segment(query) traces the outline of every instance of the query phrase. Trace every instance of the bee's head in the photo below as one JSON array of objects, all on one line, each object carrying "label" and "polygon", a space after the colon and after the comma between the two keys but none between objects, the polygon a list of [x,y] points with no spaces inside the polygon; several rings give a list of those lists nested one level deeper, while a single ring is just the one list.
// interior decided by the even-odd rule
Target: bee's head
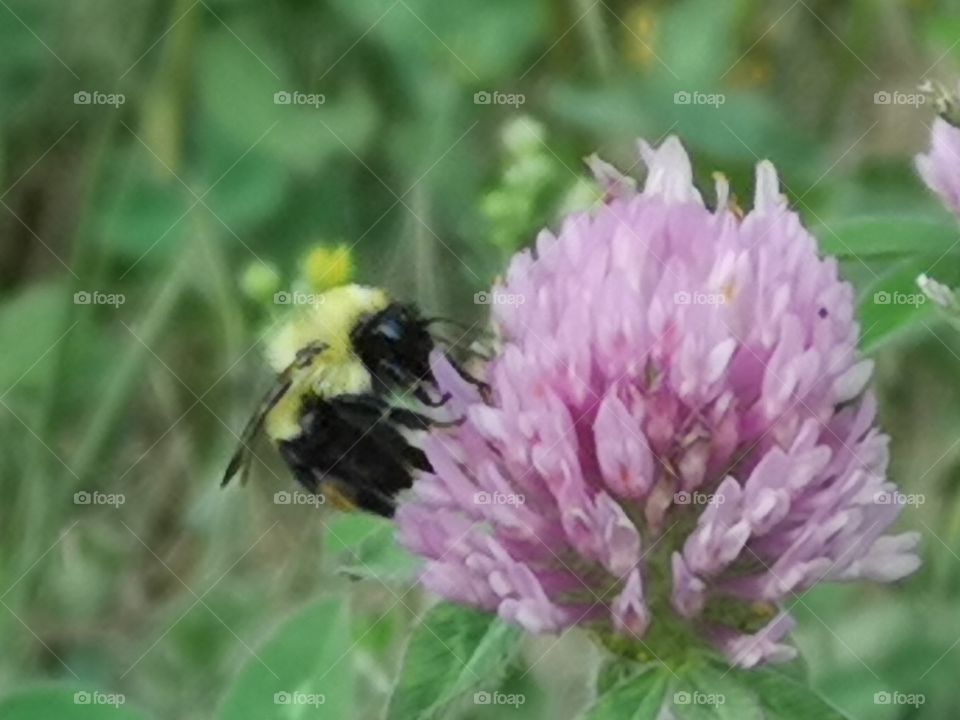
[{"label": "bee's head", "polygon": [[356,354],[370,372],[378,381],[387,385],[402,386],[412,384],[430,375],[429,355],[434,347],[434,340],[427,328],[428,322],[424,320],[414,306],[401,303],[392,303],[383,309],[363,319],[351,332],[351,343]]}]

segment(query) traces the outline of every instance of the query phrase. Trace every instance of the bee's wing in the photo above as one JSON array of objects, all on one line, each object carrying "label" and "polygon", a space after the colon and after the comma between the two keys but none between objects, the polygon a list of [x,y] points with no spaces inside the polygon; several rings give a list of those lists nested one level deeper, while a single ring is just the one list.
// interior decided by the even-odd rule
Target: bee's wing
[{"label": "bee's wing", "polygon": [[300,349],[293,360],[278,376],[273,386],[269,389],[245,427],[240,437],[240,443],[230,461],[221,482],[221,487],[226,486],[237,473],[245,469],[249,451],[249,444],[254,438],[262,426],[267,413],[274,407],[290,388],[294,381],[294,371],[308,368],[315,357],[327,348],[326,344],[319,342],[313,342]]},{"label": "bee's wing", "polygon": [[248,459],[249,446],[262,426],[266,415],[276,404],[290,388],[292,380],[281,375],[276,382],[268,391],[260,403],[256,411],[248,421],[239,438],[239,443],[228,465],[221,482],[221,487],[226,486],[237,473],[245,471]]}]

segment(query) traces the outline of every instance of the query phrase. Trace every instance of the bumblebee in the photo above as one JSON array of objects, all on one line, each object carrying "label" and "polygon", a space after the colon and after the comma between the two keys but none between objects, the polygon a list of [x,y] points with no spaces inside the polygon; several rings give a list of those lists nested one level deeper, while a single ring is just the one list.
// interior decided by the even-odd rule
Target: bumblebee
[{"label": "bumblebee", "polygon": [[[392,301],[383,290],[348,284],[323,293],[306,309],[284,326],[268,345],[268,357],[278,377],[247,424],[222,480],[222,486],[248,467],[249,445],[261,428],[273,442],[297,481],[309,492],[322,494],[340,509],[358,509],[391,518],[398,493],[412,485],[413,472],[432,470],[424,453],[410,440],[410,432],[445,424],[425,413],[444,404],[430,368],[429,355],[438,346],[429,327],[433,320],[424,319],[414,305]],[[411,398],[420,408],[414,409],[404,398]]]}]

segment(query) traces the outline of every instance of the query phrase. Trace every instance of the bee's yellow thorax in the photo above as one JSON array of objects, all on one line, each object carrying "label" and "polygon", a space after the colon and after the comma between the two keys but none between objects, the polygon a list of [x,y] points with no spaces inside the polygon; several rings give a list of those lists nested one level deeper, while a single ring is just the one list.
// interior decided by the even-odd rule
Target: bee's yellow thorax
[{"label": "bee's yellow thorax", "polygon": [[324,398],[347,394],[363,394],[372,391],[370,374],[353,352],[349,335],[362,318],[385,308],[390,303],[386,293],[379,289],[347,284],[319,295],[316,303],[304,308],[272,337],[268,345],[267,354],[271,365],[280,374],[293,363],[298,351],[311,344],[320,343],[325,348],[313,358],[308,366],[294,371],[290,388],[265,417],[265,431],[275,441],[293,438],[300,433],[299,421],[304,397],[311,394]]}]

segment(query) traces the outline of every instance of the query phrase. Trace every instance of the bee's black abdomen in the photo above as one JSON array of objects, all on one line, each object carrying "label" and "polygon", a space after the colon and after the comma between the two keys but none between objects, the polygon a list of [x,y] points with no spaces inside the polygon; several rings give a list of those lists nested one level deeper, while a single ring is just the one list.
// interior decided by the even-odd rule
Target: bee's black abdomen
[{"label": "bee's black abdomen", "polygon": [[302,433],[294,438],[280,442],[281,454],[300,483],[310,492],[321,492],[323,483],[331,483],[353,503],[364,510],[389,517],[393,514],[396,494],[412,486],[414,470],[430,471],[431,467],[424,453],[409,442],[389,418],[389,410],[384,404],[366,396],[343,396],[327,400],[312,398],[305,402],[300,422]]}]

